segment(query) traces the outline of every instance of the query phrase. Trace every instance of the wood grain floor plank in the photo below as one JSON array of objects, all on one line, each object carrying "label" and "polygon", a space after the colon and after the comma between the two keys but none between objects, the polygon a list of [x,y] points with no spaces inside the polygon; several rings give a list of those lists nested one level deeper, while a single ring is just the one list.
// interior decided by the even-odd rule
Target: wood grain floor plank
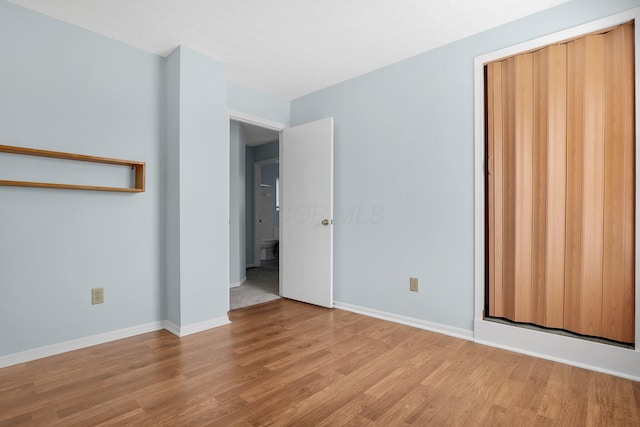
[{"label": "wood grain floor plank", "polygon": [[445,404],[449,401],[454,391],[450,389],[427,385],[421,385],[420,391],[424,396],[424,400],[423,404],[415,409],[409,416],[405,418],[405,422],[411,425],[429,425],[441,410]]},{"label": "wood grain floor plank", "polygon": [[302,400],[311,396],[325,388],[335,381],[335,377],[316,374],[305,375],[290,383],[277,388],[272,389],[262,394],[260,398],[251,403],[250,410],[236,413],[237,417],[245,419],[254,425],[259,425],[268,420],[278,415],[282,410],[282,408],[288,405],[293,401]]},{"label": "wood grain floor plank", "polygon": [[193,425],[201,426],[374,425],[382,426],[463,425],[640,425],[640,387],[639,383],[477,344],[467,341],[335,309],[331,310],[286,300],[277,301],[229,313],[233,323],[180,339],[167,332],[159,331],[6,368],[0,370],[0,426],[54,426],[85,425],[122,426]]},{"label": "wood grain floor plank", "polygon": [[429,388],[420,384],[408,391],[404,397],[398,401],[379,418],[375,421],[379,425],[411,425],[408,420],[412,417],[417,417],[429,404]]},{"label": "wood grain floor plank", "polygon": [[[334,412],[321,419],[312,425],[327,427],[345,425],[349,425],[353,422],[359,425],[373,425],[373,421],[361,415],[364,408],[371,405],[374,399],[367,394],[361,393]],[[303,425],[310,425],[308,424],[300,424]]]},{"label": "wood grain floor plank", "polygon": [[399,367],[384,379],[368,389],[364,393],[375,397],[371,404],[364,408],[362,415],[367,418],[375,421],[381,417],[395,405],[400,401],[404,399],[408,392],[419,385],[423,379],[440,366],[444,362],[433,357],[428,357],[423,354],[419,354],[408,362]]},{"label": "wood grain floor plank", "polygon": [[532,411],[532,413],[536,413],[542,402],[545,390],[552,372],[553,364],[555,363],[544,360],[534,360],[528,376],[523,379],[526,386],[523,392],[520,396],[516,406],[523,409]]},{"label": "wood grain floor plank", "polygon": [[25,414],[21,414],[4,420],[0,420],[0,427],[6,427],[22,425],[34,425],[33,420],[31,414],[27,413]]}]

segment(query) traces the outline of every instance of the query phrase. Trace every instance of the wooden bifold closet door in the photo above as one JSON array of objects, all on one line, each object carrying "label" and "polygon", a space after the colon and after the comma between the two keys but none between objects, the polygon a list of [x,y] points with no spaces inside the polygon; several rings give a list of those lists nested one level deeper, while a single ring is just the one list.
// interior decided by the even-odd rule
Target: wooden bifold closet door
[{"label": "wooden bifold closet door", "polygon": [[634,341],[635,306],[635,138],[634,33],[633,22],[612,29],[486,64],[488,287],[489,315],[629,343]]}]

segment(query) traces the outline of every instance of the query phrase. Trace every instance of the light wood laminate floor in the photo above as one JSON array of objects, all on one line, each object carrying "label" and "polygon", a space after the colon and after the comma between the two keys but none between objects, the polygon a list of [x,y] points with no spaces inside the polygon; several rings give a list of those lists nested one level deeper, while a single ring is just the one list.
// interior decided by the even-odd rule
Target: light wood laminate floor
[{"label": "light wood laminate floor", "polygon": [[565,425],[640,426],[640,383],[480,345],[475,343],[335,309],[331,310],[286,300],[279,300],[231,312],[232,324],[179,339],[164,330],[0,369],[0,425],[33,425],[53,426],[138,425],[248,426],[257,425],[335,426],[346,425],[415,426],[486,425],[490,426]]}]

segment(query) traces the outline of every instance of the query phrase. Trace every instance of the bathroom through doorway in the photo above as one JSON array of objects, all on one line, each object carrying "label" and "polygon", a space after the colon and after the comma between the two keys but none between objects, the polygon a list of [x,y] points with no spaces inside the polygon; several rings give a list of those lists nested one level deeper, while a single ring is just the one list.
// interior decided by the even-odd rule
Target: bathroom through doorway
[{"label": "bathroom through doorway", "polygon": [[230,234],[229,238],[230,302],[231,310],[272,300],[280,297],[279,262],[279,131],[254,124],[236,120],[230,118]]}]

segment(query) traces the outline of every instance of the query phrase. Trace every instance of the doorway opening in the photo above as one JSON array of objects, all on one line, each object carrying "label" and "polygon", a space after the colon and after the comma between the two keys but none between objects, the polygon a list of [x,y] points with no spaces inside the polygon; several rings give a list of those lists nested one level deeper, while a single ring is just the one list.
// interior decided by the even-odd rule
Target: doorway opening
[{"label": "doorway opening", "polygon": [[240,120],[230,117],[230,216],[229,255],[230,309],[233,310],[270,301],[280,298],[279,279],[279,261],[280,257],[279,242],[279,130]]},{"label": "doorway opening", "polygon": [[[329,117],[290,127],[242,113],[230,112],[229,153],[230,168],[229,195],[229,284],[230,288],[241,287],[248,280],[247,267],[260,268],[275,266],[277,257],[278,273],[278,294],[282,297],[329,308],[333,306],[333,118]],[[247,206],[251,204],[252,198],[247,196],[252,179],[247,177],[256,158],[256,151],[268,146],[269,139],[247,144],[246,131],[252,130],[262,133],[265,129],[255,130],[255,126],[277,132],[278,155],[265,156],[266,163],[276,163],[273,159],[278,158],[279,171],[272,184],[272,194],[264,196],[274,202],[273,222],[263,219],[262,223],[269,224],[267,239],[256,237],[257,226],[251,229],[251,217],[256,215],[247,212]],[[262,244],[258,256],[254,253],[256,244]],[[247,153],[254,151],[254,157],[247,162]],[[229,302],[230,309],[238,308],[237,304]],[[256,194],[262,195],[262,190],[254,191],[254,199]],[[277,240],[277,245],[263,240]]]}]

